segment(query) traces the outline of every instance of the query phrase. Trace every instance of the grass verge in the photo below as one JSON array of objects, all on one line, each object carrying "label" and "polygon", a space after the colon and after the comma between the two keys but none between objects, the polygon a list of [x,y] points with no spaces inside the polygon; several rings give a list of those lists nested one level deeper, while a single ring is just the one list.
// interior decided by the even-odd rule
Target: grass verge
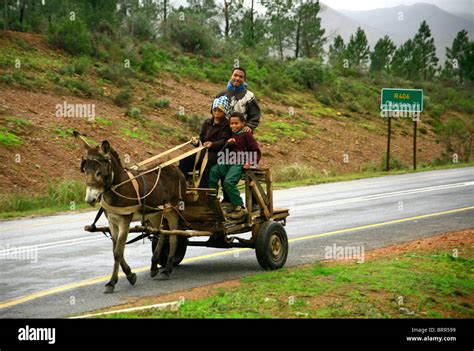
[{"label": "grass verge", "polygon": [[91,207],[84,202],[85,187],[84,182],[72,180],[54,180],[49,183],[45,192],[41,194],[33,196],[23,193],[13,193],[0,198],[0,219],[10,219],[31,216],[43,216],[55,214],[60,212],[73,211]]},{"label": "grass verge", "polygon": [[243,278],[237,286],[221,288],[214,295],[184,302],[177,311],[164,311],[155,309],[107,315],[106,318],[474,318],[474,284],[471,270],[474,263],[473,239],[466,242],[466,238],[472,238],[474,231],[464,231],[460,237],[457,233],[425,239],[421,245],[409,243],[407,247],[401,250],[381,249],[384,253],[375,255],[361,263],[346,261],[334,261],[320,262],[315,264],[259,274]]}]

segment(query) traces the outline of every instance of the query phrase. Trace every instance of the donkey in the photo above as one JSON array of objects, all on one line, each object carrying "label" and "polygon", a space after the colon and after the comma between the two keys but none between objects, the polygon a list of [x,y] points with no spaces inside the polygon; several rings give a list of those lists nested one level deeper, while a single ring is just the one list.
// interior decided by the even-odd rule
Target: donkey
[{"label": "donkey", "polygon": [[[178,229],[179,216],[178,209],[179,203],[186,192],[186,179],[179,169],[172,165],[162,168],[161,172],[155,171],[143,175],[137,178],[138,190],[130,180],[129,173],[136,177],[137,172],[124,169],[117,153],[105,139],[100,146],[92,147],[81,134],[75,131],[74,135],[76,139],[85,149],[87,153],[80,164],[81,172],[85,173],[86,189],[85,201],[93,206],[98,201],[100,201],[108,220],[113,243],[114,265],[110,280],[106,285],[104,293],[112,293],[118,280],[119,264],[131,285],[135,284],[137,279],[136,274],[132,272],[124,257],[124,251],[131,222],[145,217],[153,227],[160,228],[163,218],[167,223],[170,230]],[[174,258],[178,243],[176,235],[171,235],[167,239],[165,235],[160,235],[159,240],[151,260],[151,276],[155,277],[159,272],[158,280],[167,280],[173,268]],[[170,248],[166,266],[158,270],[158,264],[165,239],[169,240]],[[145,200],[146,206],[139,206],[140,202],[137,197],[145,197],[149,193]],[[115,189],[113,185],[119,185]]]}]

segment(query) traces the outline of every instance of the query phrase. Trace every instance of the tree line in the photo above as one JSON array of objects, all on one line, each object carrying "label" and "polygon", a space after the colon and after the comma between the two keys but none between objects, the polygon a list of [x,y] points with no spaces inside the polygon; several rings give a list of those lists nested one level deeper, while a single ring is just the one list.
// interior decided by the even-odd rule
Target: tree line
[{"label": "tree line", "polygon": [[460,31],[446,52],[446,60],[442,68],[436,54],[436,50],[429,26],[424,20],[414,37],[397,47],[388,35],[380,39],[371,50],[365,32],[359,27],[346,44],[340,35],[336,36],[325,51],[325,44],[329,44],[325,29],[321,25],[321,4],[315,0],[224,0],[217,2],[213,0],[187,0],[186,6],[175,7],[171,0],[5,0],[1,10],[1,23],[5,29],[29,32],[47,33],[54,44],[75,54],[92,54],[97,33],[112,33],[131,36],[136,39],[146,41],[166,40],[171,44],[177,44],[185,51],[211,56],[224,43],[231,43],[245,49],[254,49],[266,55],[274,56],[283,61],[306,58],[321,62],[327,60],[330,65],[340,71],[348,70],[394,75],[411,80],[430,80],[436,77],[457,80],[461,85],[467,80],[474,80],[474,41],[469,41],[467,30]]}]

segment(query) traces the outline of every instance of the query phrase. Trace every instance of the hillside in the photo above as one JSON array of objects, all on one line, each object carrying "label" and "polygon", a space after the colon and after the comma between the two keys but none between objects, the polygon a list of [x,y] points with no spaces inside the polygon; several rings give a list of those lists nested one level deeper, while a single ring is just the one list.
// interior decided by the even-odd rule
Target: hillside
[{"label": "hillside", "polygon": [[[200,68],[199,58],[184,54],[173,58],[175,66],[167,70],[160,70],[154,76],[131,70],[126,82],[121,81],[124,73],[116,74],[102,61],[81,64],[80,60],[50,48],[41,35],[2,31],[0,37],[0,182],[1,196],[17,192],[32,194],[45,191],[48,181],[56,179],[81,179],[79,164],[83,152],[76,144],[71,134],[72,130],[81,131],[97,142],[107,138],[123,159],[129,154],[131,164],[185,141],[198,130],[202,120],[207,117],[213,95],[225,86],[228,76],[223,73],[220,84],[192,73]],[[338,97],[323,105],[309,90],[291,88],[283,93],[274,90],[266,96],[262,89],[255,90],[262,109],[261,123],[255,135],[261,145],[263,153],[261,165],[277,170],[295,163],[299,167],[308,167],[323,174],[341,174],[379,167],[386,148],[386,121],[377,114],[379,107],[379,93],[383,83],[369,78],[349,78],[341,78],[342,90]],[[442,156],[444,147],[436,142],[433,120],[462,114],[442,105],[437,98],[421,119],[418,147],[419,164],[433,162]],[[411,165],[412,125],[407,119],[394,121],[392,144],[393,155],[406,165]],[[96,118],[56,117],[57,105],[70,104],[95,104]],[[117,107],[117,94],[124,91],[124,86],[133,92],[133,97],[127,106]],[[427,84],[426,97],[439,92],[436,86]],[[194,65],[192,70],[183,71],[184,63]],[[254,82],[249,76],[249,89],[253,90]],[[452,100],[455,92],[451,87],[449,91]],[[16,68],[17,58],[22,66]],[[294,108],[294,114],[289,114],[290,108]]]}]

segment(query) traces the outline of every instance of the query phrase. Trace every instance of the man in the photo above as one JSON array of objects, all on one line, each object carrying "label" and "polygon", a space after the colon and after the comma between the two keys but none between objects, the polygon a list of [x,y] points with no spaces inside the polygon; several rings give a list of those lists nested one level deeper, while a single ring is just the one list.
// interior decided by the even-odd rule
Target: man
[{"label": "man", "polygon": [[[261,111],[254,93],[247,89],[247,85],[246,80],[247,78],[245,69],[241,67],[234,67],[229,82],[228,80],[227,88],[216,95],[216,98],[223,96],[227,96],[229,103],[229,115],[235,112],[239,112],[243,114],[245,119],[245,126],[243,130],[245,132],[254,133],[255,129],[258,127],[261,115]],[[224,197],[222,203],[224,209],[226,210],[231,208],[229,197],[223,188]],[[253,201],[253,206],[252,211],[257,211],[258,207],[256,199],[252,195]],[[223,178],[221,182],[225,182]]]},{"label": "man", "polygon": [[246,76],[246,72],[244,68],[240,67],[237,67],[232,70],[232,73],[226,89],[217,94],[215,98],[226,95],[229,101],[229,113],[238,112],[242,113],[245,117],[246,125],[243,132],[249,132],[253,133],[258,126],[261,114],[259,106],[255,96],[251,91],[247,89]]}]

